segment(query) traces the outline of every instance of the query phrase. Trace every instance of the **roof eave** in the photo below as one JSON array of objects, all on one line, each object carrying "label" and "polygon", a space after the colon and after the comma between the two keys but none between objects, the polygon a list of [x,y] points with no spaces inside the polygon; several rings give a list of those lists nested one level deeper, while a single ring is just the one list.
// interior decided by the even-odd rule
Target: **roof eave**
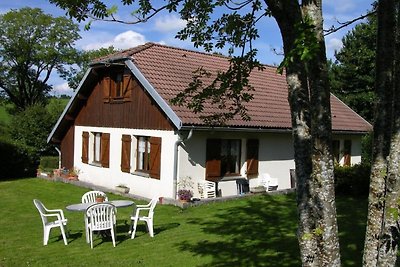
[{"label": "roof eave", "polygon": [[66,106],[55,125],[52,130],[47,139],[47,143],[49,143],[52,139],[53,138],[56,131],[62,121],[73,103],[77,97],[82,86],[91,72],[92,70],[91,66],[86,72],[83,77],[73,95]]}]

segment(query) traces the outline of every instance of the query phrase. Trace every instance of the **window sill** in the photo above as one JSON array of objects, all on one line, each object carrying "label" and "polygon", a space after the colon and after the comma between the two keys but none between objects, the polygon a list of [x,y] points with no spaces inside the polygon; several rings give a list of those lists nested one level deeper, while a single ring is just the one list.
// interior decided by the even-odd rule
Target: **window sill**
[{"label": "window sill", "polygon": [[90,162],[92,163],[89,163],[89,165],[97,167],[102,167],[101,163],[94,162]]},{"label": "window sill", "polygon": [[138,171],[133,171],[135,172],[131,172],[131,174],[147,178],[151,178],[149,173],[142,172]]}]

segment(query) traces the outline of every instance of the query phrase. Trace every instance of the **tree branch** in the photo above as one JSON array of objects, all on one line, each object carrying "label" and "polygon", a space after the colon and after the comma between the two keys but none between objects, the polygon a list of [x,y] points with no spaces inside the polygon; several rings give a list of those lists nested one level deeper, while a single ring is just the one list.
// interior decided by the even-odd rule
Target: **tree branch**
[{"label": "tree branch", "polygon": [[326,36],[338,31],[358,21],[366,18],[372,15],[374,15],[376,14],[376,10],[373,10],[364,15],[362,15],[352,20],[345,22],[341,23],[343,22],[336,21],[341,25],[338,27],[336,27],[332,25],[329,29],[323,31],[325,32],[324,36]]}]

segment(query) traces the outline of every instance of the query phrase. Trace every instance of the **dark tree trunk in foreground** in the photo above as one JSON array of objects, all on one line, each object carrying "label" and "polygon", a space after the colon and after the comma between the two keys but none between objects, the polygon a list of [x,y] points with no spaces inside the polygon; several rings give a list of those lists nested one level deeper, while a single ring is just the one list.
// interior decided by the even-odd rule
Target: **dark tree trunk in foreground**
[{"label": "dark tree trunk in foreground", "polygon": [[[289,87],[289,101],[291,109],[297,181],[297,200],[299,219],[298,237],[299,241],[301,258],[303,266],[340,266],[340,256],[336,217],[333,168],[333,163],[331,149],[331,119],[329,86],[327,76],[327,66],[324,39],[322,29],[322,16],[321,1],[303,1],[302,6],[295,0],[278,1],[268,0],[266,1],[278,23],[283,38],[285,57],[292,56],[293,60],[289,61],[286,66],[286,74]],[[296,48],[296,42],[299,38],[301,30],[298,26],[308,22],[314,27],[307,34],[313,35],[315,49],[310,60],[305,62],[298,53],[292,53]]]},{"label": "dark tree trunk in foreground", "polygon": [[395,4],[396,0],[380,0],[378,6],[378,30],[377,45],[376,76],[376,88],[377,100],[375,113],[374,136],[373,161],[371,170],[367,228],[364,248],[363,263],[364,266],[393,266],[395,265],[399,239],[399,228],[398,224],[399,206],[399,165],[400,139],[399,135],[400,131],[399,86],[394,87],[395,43]]}]

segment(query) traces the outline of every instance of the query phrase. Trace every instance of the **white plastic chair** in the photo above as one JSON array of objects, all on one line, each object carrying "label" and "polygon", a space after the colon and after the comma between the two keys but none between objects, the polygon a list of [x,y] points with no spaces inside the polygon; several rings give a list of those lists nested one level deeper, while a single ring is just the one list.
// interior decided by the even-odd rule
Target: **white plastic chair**
[{"label": "white plastic chair", "polygon": [[[102,196],[104,197],[104,201],[108,201],[107,195],[104,192],[95,190],[93,191],[86,192],[82,197],[81,200],[82,203],[96,203],[96,197],[98,196]],[[85,214],[84,218],[86,233],[86,240],[88,244],[90,240],[89,241],[88,224],[88,219]]]},{"label": "white plastic chair", "polygon": [[81,201],[83,203],[95,203],[96,201],[96,197],[98,196],[102,196],[104,197],[104,201],[108,201],[107,195],[104,192],[100,191],[91,191],[87,192],[82,196]]},{"label": "white plastic chair", "polygon": [[93,231],[99,231],[110,230],[113,244],[115,248],[116,224],[116,214],[117,210],[116,210],[115,206],[109,203],[96,203],[87,208],[85,215],[87,219],[87,228],[86,230],[89,236],[90,244],[93,249]]},{"label": "white plastic chair", "polygon": [[263,173],[261,176],[261,185],[265,187],[267,193],[269,191],[277,190],[278,186],[278,180],[277,178],[273,178],[267,173]]},{"label": "white plastic chair", "polygon": [[[61,232],[64,242],[65,245],[69,244],[68,243],[66,236],[66,228],[67,220],[64,216],[63,210],[59,209],[48,209],[44,206],[42,202],[36,199],[33,200],[33,201],[40,214],[42,221],[44,234],[43,241],[43,245],[47,245],[49,237],[50,231],[51,229],[56,227],[60,227]],[[53,221],[49,221],[49,217],[54,217],[57,219]]]},{"label": "white plastic chair", "polygon": [[[154,197],[147,205],[136,205],[136,208],[135,215],[130,217],[132,222],[131,225],[131,230],[132,234],[131,235],[131,239],[134,239],[136,231],[138,221],[142,221],[146,222],[147,228],[149,233],[151,237],[154,237],[153,224],[154,210],[156,205],[158,201],[158,197]],[[147,215],[140,215],[141,212],[146,212],[147,210]],[[132,225],[133,222],[133,227]]]},{"label": "white plastic chair", "polygon": [[209,181],[198,182],[198,190],[200,194],[200,198],[216,198],[216,186],[215,182]]}]

